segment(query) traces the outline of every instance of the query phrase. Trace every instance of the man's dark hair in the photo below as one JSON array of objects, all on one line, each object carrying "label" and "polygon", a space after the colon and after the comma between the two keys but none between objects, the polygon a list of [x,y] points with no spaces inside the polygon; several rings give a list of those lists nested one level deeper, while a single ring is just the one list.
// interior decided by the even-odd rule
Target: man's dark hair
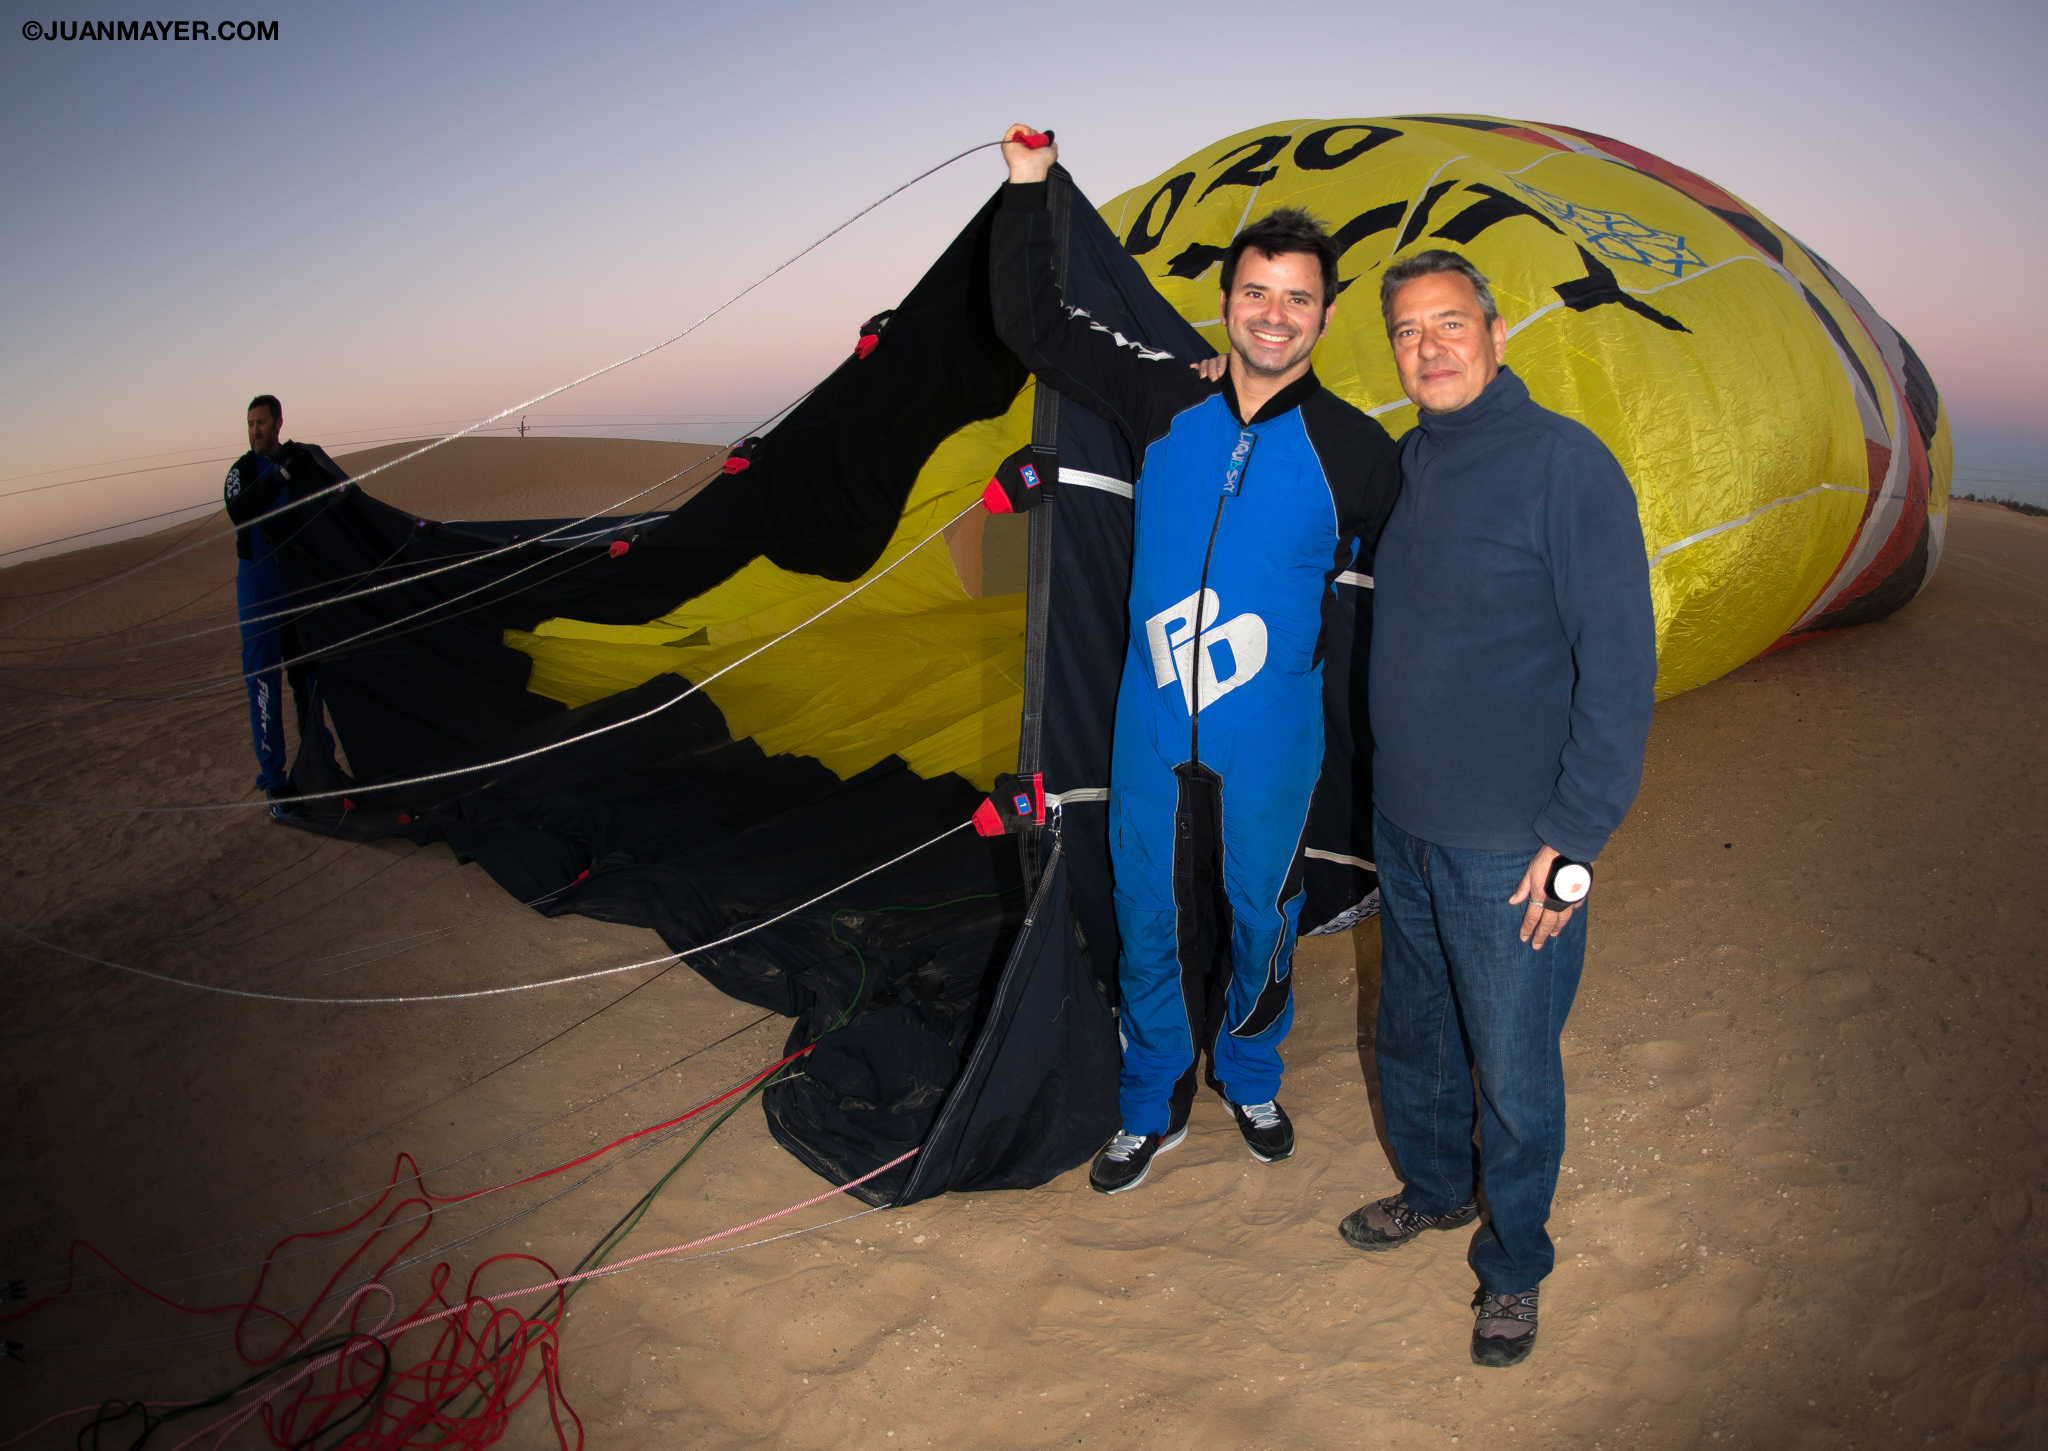
[{"label": "man's dark hair", "polygon": [[1226,297],[1231,293],[1239,259],[1249,247],[1270,258],[1292,253],[1310,254],[1319,259],[1323,285],[1322,304],[1325,310],[1335,302],[1338,289],[1338,251],[1326,229],[1310,214],[1301,208],[1280,208],[1240,231],[1230,244],[1223,261],[1221,287]]},{"label": "man's dark hair", "polygon": [[282,423],[282,405],[276,396],[268,394],[261,394],[252,399],[247,408],[252,411],[258,407],[267,407],[270,411],[275,422]]},{"label": "man's dark hair", "polygon": [[1380,288],[1383,319],[1390,333],[1392,328],[1391,309],[1394,296],[1401,286],[1420,277],[1436,274],[1455,273],[1462,275],[1472,284],[1486,324],[1489,328],[1499,315],[1487,278],[1463,255],[1446,249],[1430,249],[1412,255],[1390,266],[1383,274]]}]

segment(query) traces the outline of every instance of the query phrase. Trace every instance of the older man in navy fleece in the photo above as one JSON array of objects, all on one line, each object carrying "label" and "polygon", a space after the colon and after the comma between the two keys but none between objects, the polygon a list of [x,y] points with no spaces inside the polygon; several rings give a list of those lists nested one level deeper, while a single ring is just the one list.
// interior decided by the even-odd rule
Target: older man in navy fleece
[{"label": "older man in navy fleece", "polygon": [[1405,1188],[1348,1216],[1341,1233],[1358,1249],[1390,1250],[1428,1230],[1457,1228],[1487,1211],[1469,1254],[1479,1280],[1471,1351],[1476,1364],[1501,1367],[1525,1360],[1536,1340],[1538,1287],[1555,1263],[1546,1229],[1566,1134],[1559,1038],[1583,969],[1590,866],[1630,808],[1640,783],[1657,665],[1645,546],[1630,485],[1612,454],[1589,429],[1540,407],[1505,363],[1506,331],[1484,278],[1462,255],[1435,249],[1405,259],[1386,270],[1380,296],[1400,376],[1421,417],[1402,443],[1403,489],[1376,551],[1371,675],[1376,855],[1383,906],[1382,989],[1375,1048],[1389,1137]]}]

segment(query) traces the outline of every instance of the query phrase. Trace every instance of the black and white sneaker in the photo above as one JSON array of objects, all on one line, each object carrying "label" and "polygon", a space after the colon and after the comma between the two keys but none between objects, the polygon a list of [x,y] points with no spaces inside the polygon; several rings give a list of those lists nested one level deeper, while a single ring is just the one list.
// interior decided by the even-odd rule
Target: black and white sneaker
[{"label": "black and white sneaker", "polygon": [[1249,1150],[1256,1159],[1269,1163],[1287,1159],[1294,1153],[1295,1135],[1288,1116],[1275,1100],[1253,1105],[1229,1104]]},{"label": "black and white sneaker", "polygon": [[1089,1181],[1092,1188],[1104,1194],[1115,1194],[1137,1188],[1144,1182],[1153,1159],[1159,1154],[1178,1145],[1186,1136],[1186,1126],[1165,1135],[1152,1134],[1138,1135],[1120,1130],[1097,1155],[1091,1168]]}]

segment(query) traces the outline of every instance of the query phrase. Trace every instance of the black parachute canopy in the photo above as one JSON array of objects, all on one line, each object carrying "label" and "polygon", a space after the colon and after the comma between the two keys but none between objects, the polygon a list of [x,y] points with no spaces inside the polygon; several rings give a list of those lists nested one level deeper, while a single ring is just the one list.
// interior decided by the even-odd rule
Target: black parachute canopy
[{"label": "black parachute canopy", "polygon": [[[678,953],[777,920],[684,961],[729,995],[793,1017],[789,1048],[817,1047],[763,1095],[771,1131],[794,1155],[834,1182],[848,1182],[917,1147],[919,1155],[859,1190],[870,1203],[910,1202],[948,1190],[1035,1186],[1087,1160],[1116,1127],[1115,925],[1107,835],[1110,738],[1124,652],[1135,460],[1110,424],[1044,391],[1030,399],[1030,448],[1052,497],[1029,514],[1022,624],[983,671],[990,697],[1019,720],[1016,769],[1056,802],[1047,827],[992,839],[957,831],[935,849],[912,850],[971,818],[988,788],[955,770],[920,773],[898,753],[838,771],[813,755],[763,749],[678,667],[571,707],[534,690],[535,657],[510,643],[555,620],[633,627],[671,615],[763,561],[818,583],[862,580],[892,547],[921,474],[943,445],[1010,413],[1028,379],[993,331],[986,278],[993,200],[981,209],[863,349],[842,364],[732,471],[669,510],[623,520],[444,525],[402,513],[352,486],[265,524],[299,610],[294,622],[352,774],[313,744],[293,764],[299,790],[347,789],[347,810],[313,808],[306,824],[341,834],[442,838],[524,903],[653,929]],[[1347,924],[1370,899],[1363,661],[1370,597],[1325,641],[1328,751],[1307,837],[1305,922]],[[1059,169],[1054,208],[1068,235],[1061,264],[1068,300],[1117,330],[1192,361],[1212,351],[1159,295]],[[328,477],[311,451],[285,458],[294,490]],[[843,627],[915,633],[904,617]],[[821,680],[813,710],[831,714],[832,682]],[[987,601],[933,607],[991,617]],[[979,481],[995,473],[1004,449],[977,464]]]}]

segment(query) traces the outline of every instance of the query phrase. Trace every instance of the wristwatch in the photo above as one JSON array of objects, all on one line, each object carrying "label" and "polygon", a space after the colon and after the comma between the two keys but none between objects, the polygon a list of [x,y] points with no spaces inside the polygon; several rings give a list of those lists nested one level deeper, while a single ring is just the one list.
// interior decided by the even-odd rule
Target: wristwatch
[{"label": "wristwatch", "polygon": [[1556,912],[1565,911],[1583,902],[1589,893],[1592,879],[1589,865],[1571,860],[1559,854],[1552,862],[1545,885],[1546,897],[1544,904],[1546,910]]}]

